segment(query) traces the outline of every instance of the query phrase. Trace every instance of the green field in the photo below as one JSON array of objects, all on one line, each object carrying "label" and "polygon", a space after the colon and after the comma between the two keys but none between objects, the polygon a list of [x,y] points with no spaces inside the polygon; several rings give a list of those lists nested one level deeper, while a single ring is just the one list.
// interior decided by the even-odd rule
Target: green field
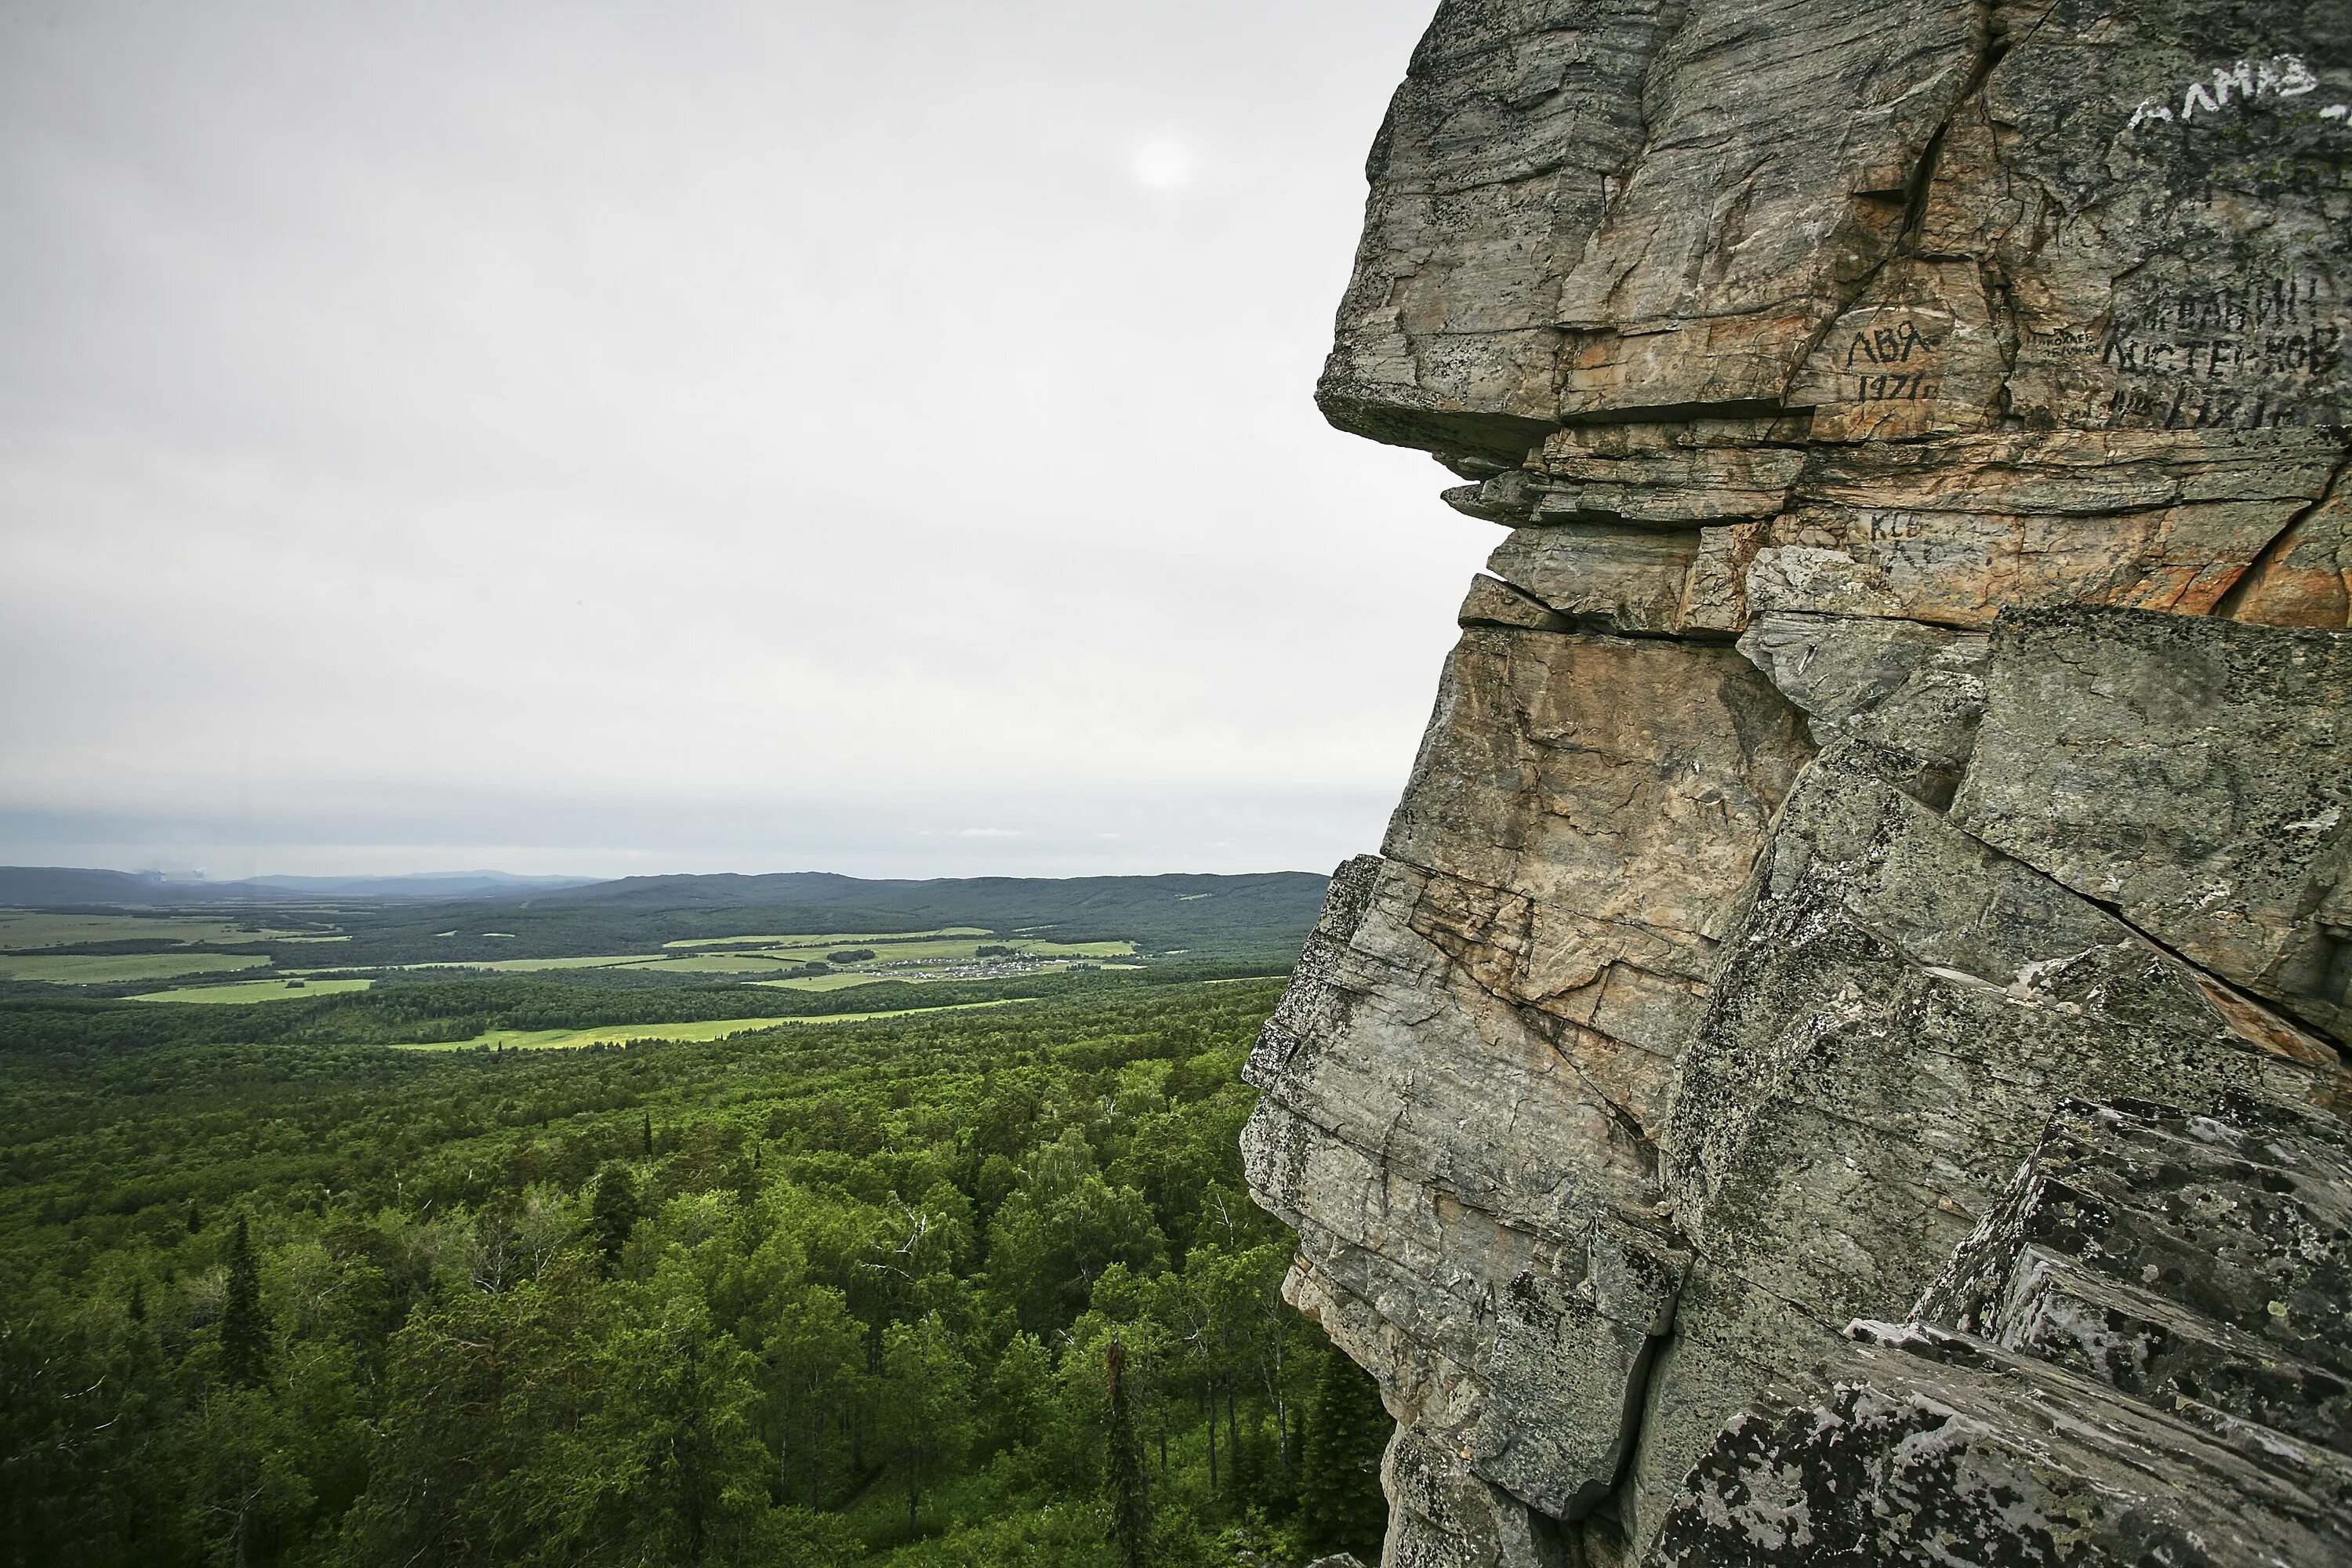
[{"label": "green field", "polygon": [[934,930],[883,933],[782,933],[760,935],[742,935],[676,940],[663,943],[666,949],[689,949],[719,946],[793,946],[862,944],[940,937],[986,937],[992,933],[984,928],[964,926],[939,928]]},{"label": "green field", "polygon": [[467,1039],[404,1045],[396,1048],[421,1051],[455,1051],[475,1049],[561,1049],[637,1041],[704,1042],[772,1026],[788,1020],[772,1017],[730,1019],[677,1024],[635,1024],[581,1029],[525,1030],[518,1029],[492,1029]]},{"label": "green field", "polygon": [[646,972],[667,974],[732,974],[774,973],[784,967],[823,958],[822,952],[782,954],[762,952],[710,953],[653,959],[645,964]]},{"label": "green field", "polygon": [[[1129,957],[1136,952],[1133,942],[1108,941],[1069,943],[1020,938],[996,942],[976,942],[969,939],[914,941],[887,943],[867,940],[857,945],[874,948],[877,956],[862,965],[869,968],[920,960],[974,961],[977,946],[1002,945],[1021,955],[1038,957]],[[828,947],[839,947],[838,943],[803,944],[762,950],[741,956],[761,956],[789,962],[824,960]]]},{"label": "green field", "polygon": [[230,973],[268,965],[269,960],[263,956],[186,952],[181,953],[29,956],[0,956],[0,978],[62,984],[89,984],[116,982],[172,979],[185,975]]},{"label": "green field", "polygon": [[[802,963],[825,961],[829,952],[849,944],[874,949],[876,958],[839,966],[834,974],[755,983],[823,991],[864,982],[887,972],[890,978],[923,978],[896,973],[898,965],[921,962],[964,963],[978,962],[975,949],[982,945],[967,933],[956,936],[876,937],[839,936],[786,939],[788,945],[739,951],[638,953],[507,960],[437,961],[397,966],[410,971],[456,969],[509,973],[624,967],[663,975],[755,975]],[[1024,957],[1055,959],[1131,957],[1136,945],[1123,941],[1062,942],[1016,939],[1002,943]],[[668,943],[667,949],[709,944]]]},{"label": "green field", "polygon": [[[751,984],[766,988],[810,992],[827,992],[887,981],[909,984],[924,984],[972,977],[923,972],[901,973],[863,967],[853,971],[839,971],[830,974],[751,981]],[[1006,978],[1064,973],[1071,966],[1066,960],[1044,963]],[[1118,967],[1139,968],[1143,965],[1128,965]]]},{"label": "green field", "polygon": [[422,1051],[453,1051],[498,1048],[542,1050],[575,1048],[636,1042],[700,1043],[789,1024],[850,1023],[900,1017],[921,1012],[949,1012],[1004,1005],[1023,998],[1004,998],[994,1001],[935,1007],[802,1016],[728,1019],[677,1024],[633,1024],[582,1029],[526,1030],[495,1029],[465,1040],[404,1045],[394,1048]]},{"label": "green field", "polygon": [[[917,984],[996,979],[1057,971],[1076,963],[1142,962],[1154,945],[1095,929],[1058,928],[1086,941],[1048,941],[1053,924],[1009,936],[1003,924],[943,923],[895,931],[845,930],[781,933],[771,921],[779,911],[749,910],[726,935],[680,935],[640,916],[587,921],[567,914],[561,928],[544,929],[501,918],[496,931],[482,918],[445,925],[448,912],[288,904],[228,912],[0,910],[0,981],[73,986],[142,985],[152,997],[226,1003],[289,999],[362,989],[352,984],[325,988],[266,986],[213,992],[247,972],[278,980],[330,975],[350,980],[409,972],[436,980],[547,978],[594,986],[715,986],[748,983],[820,994],[879,980]],[[870,950],[875,956],[839,963],[831,956],[846,949]],[[982,958],[978,950],[999,945],[1010,951]]]},{"label": "green field", "polygon": [[663,973],[711,974],[751,973],[773,971],[781,964],[806,962],[806,954],[786,958],[759,953],[723,953],[678,956],[657,953],[625,954],[508,960],[436,961],[394,966],[408,971],[462,970],[509,973],[523,973],[586,969],[633,967]]},{"label": "green field", "polygon": [[[751,984],[765,988],[820,993],[875,984],[878,976],[871,973],[845,971],[824,975],[751,981]],[[898,975],[886,977],[909,984],[924,984],[923,980],[914,976]]]},{"label": "green field", "polygon": [[129,998],[133,1001],[207,1004],[247,1004],[310,997],[367,990],[375,983],[369,978],[323,980],[272,979],[218,984],[144,994]]},{"label": "green field", "polygon": [[[671,965],[731,962],[744,958],[759,958],[791,963],[823,961],[829,952],[849,947],[873,950],[877,956],[866,963],[877,964],[904,961],[936,959],[971,960],[979,945],[1005,945],[1018,952],[1045,952],[1055,945],[1018,940],[998,943],[980,942],[968,936],[958,938],[908,940],[871,939],[835,939],[821,942],[796,942],[739,952],[707,954],[665,961]],[[1097,944],[1124,952],[1132,950],[1127,943]]]},{"label": "green field", "polygon": [[530,973],[630,965],[659,962],[657,954],[622,954],[511,960],[436,961],[391,966],[409,971],[460,969],[501,973]]},{"label": "green field", "polygon": [[815,1025],[843,1023],[859,1023],[914,1016],[919,1015],[971,1011],[977,1009],[1002,1007],[1031,999],[1017,997],[1007,997],[989,1001],[867,1012],[803,1016],[780,1020],[784,1023]]},{"label": "green field", "polygon": [[0,911],[0,950],[18,951],[132,939],[163,939],[189,944],[199,942],[245,943],[271,940],[331,940],[320,935],[254,925],[212,916],[160,916],[101,913],[60,913],[12,910]]}]

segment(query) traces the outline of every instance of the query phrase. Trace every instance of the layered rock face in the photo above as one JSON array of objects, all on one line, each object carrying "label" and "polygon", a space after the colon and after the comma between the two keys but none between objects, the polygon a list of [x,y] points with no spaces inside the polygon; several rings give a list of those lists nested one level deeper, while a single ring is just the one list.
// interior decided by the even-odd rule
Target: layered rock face
[{"label": "layered rock face", "polygon": [[1858,1321],[1847,1330],[1856,1345],[1805,1386],[1775,1390],[1732,1419],[1670,1503],[1657,1557],[1671,1565],[1851,1562],[2332,1563],[2345,1561],[2352,1498],[2352,1139],[2342,1121],[2234,1097],[2208,1117],[2147,1105],[2065,1106],[1994,1214],[1960,1247],[1904,1325]]},{"label": "layered rock face", "polygon": [[[1747,1562],[2352,1562],[2344,1359],[2352,1186],[2342,1123],[2352,1091],[2352,507],[2343,488],[2352,395],[2352,13],[2340,4],[1963,4],[1912,0],[1447,0],[1419,47],[1372,152],[1367,226],[1318,401],[1342,429],[1432,451],[1461,479],[1446,500],[1508,531],[1468,593],[1429,730],[1381,855],[1349,864],[1250,1068],[1265,1097],[1244,1140],[1255,1194],[1300,1235],[1290,1295],[1379,1379],[1400,1429],[1387,1458],[1391,1566]],[[2196,1212],[2133,1207],[2144,1179]]]}]

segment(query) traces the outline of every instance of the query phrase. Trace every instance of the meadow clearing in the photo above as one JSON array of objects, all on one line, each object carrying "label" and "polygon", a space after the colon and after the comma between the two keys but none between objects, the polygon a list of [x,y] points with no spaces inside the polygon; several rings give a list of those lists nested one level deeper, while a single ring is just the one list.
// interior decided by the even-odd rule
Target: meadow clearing
[{"label": "meadow clearing", "polygon": [[[936,933],[836,933],[814,937],[730,937],[667,943],[664,948],[689,951],[502,960],[442,961],[400,965],[408,970],[462,969],[492,973],[530,973],[575,969],[624,968],[660,975],[723,975],[757,977],[814,963],[830,963],[830,973],[761,980],[757,983],[800,989],[829,990],[881,977],[920,980],[935,977],[919,970],[925,965],[965,971],[977,964],[1018,965],[1024,970],[1061,966],[1076,960],[1133,957],[1136,944],[1119,941],[1061,942],[1028,938],[975,941],[990,933],[966,931],[951,936]],[[843,950],[871,950],[873,956],[843,963],[831,956]],[[992,945],[1007,951],[983,959],[977,950]]]},{"label": "meadow clearing", "polygon": [[[799,934],[765,931],[672,939],[627,952],[607,949],[502,958],[484,954],[442,959],[346,946],[355,939],[304,909],[295,920],[285,910],[238,917],[187,913],[0,910],[0,982],[111,989],[126,1000],[218,1005],[257,1004],[354,992],[399,974],[561,975],[569,972],[624,973],[635,984],[701,984],[747,981],[783,990],[824,993],[890,979],[908,983],[1001,978],[1058,973],[1085,963],[1137,959],[1136,942],[1120,940],[1060,942],[1035,935],[999,936],[978,925],[947,925],[906,931],[841,931]],[[513,940],[512,932],[480,931],[476,939]],[[424,933],[435,939],[455,938],[459,928]],[[131,986],[190,981],[131,994]]]},{"label": "meadow clearing", "polygon": [[206,915],[191,916],[0,909],[0,952],[7,952],[133,940],[162,940],[185,945],[206,942],[237,944],[273,941],[343,940],[335,936]]},{"label": "meadow clearing", "polygon": [[88,984],[173,979],[186,975],[232,973],[268,966],[270,961],[266,955],[190,952],[0,955],[0,978],[58,984]]},{"label": "meadow clearing", "polygon": [[639,1043],[707,1043],[784,1025],[857,1023],[907,1016],[920,1013],[943,1013],[1007,1005],[1022,998],[1002,998],[984,1002],[950,1005],[940,1006],[805,1016],[723,1019],[677,1024],[634,1024],[567,1030],[493,1029],[464,1040],[401,1045],[395,1049],[437,1051],[506,1049],[568,1049]]},{"label": "meadow clearing", "polygon": [[965,937],[986,938],[992,934],[986,928],[963,926],[879,935],[850,932],[845,933],[737,935],[674,940],[662,944],[666,950],[693,949],[720,946],[761,945],[805,947],[878,941],[904,942],[932,938]]},{"label": "meadow clearing", "polygon": [[364,991],[375,984],[372,978],[309,979],[290,977],[224,983],[215,984],[183,987],[135,995],[127,999],[141,1002],[189,1003],[205,1005],[245,1005]]}]

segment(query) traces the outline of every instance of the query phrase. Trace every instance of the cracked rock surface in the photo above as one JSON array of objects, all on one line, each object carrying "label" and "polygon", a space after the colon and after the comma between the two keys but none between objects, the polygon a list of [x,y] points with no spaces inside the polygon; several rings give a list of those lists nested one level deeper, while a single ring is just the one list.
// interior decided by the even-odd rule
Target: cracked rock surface
[{"label": "cracked rock surface", "polygon": [[2001,1200],[1931,1284],[1904,1325],[1858,1320],[1821,1373],[1770,1391],[1727,1424],[1677,1490],[1659,1538],[1658,1561],[1671,1564],[1933,1562],[2333,1564],[2352,1561],[2352,1141],[2343,1121],[2244,1096],[2196,1117],[2142,1102],[2065,1103]]},{"label": "cracked rock surface", "polygon": [[1399,1431],[1387,1458],[1390,1568],[1843,1563],[2352,1563],[2346,1222],[2352,1210],[2352,508],[2344,490],[2352,405],[2352,19],[2336,1],[1445,0],[1374,140],[1365,228],[1317,398],[1339,428],[1435,454],[1454,510],[1506,531],[1466,597],[1428,732],[1380,853],[1349,862],[1248,1069],[1265,1097],[1243,1140],[1254,1192],[1301,1240],[1288,1293],[1380,1380]]}]

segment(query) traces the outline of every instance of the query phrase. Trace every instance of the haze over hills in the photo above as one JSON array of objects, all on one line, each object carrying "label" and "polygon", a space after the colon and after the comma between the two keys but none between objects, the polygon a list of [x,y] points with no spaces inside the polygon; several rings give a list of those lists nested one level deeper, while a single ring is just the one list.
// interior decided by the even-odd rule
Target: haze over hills
[{"label": "haze over hills", "polygon": [[335,897],[418,899],[518,896],[589,885],[597,879],[568,876],[526,876],[492,869],[446,873],[411,873],[394,876],[263,876],[244,879],[247,886],[278,893]]},{"label": "haze over hills", "polygon": [[337,962],[347,964],[505,963],[639,952],[750,933],[908,932],[949,927],[1059,942],[1129,942],[1141,952],[1213,961],[1289,962],[1319,912],[1328,879],[1314,873],[1187,874],[1049,879],[1013,877],[867,879],[824,872],[654,876],[604,881],[483,872],[382,878],[272,877],[214,883],[99,869],[0,867],[0,907],[93,912],[238,908],[245,922],[331,914]]},{"label": "haze over hills", "polygon": [[654,875],[609,879],[558,876],[525,876],[493,870],[376,876],[265,876],[219,882],[101,868],[0,866],[0,906],[171,905],[230,901],[282,902],[288,896],[431,900],[514,899],[638,909],[806,906],[918,918],[965,919],[983,912],[994,922],[1027,914],[1060,920],[1075,910],[1106,913],[1122,910],[1135,900],[1271,900],[1286,906],[1311,884],[1319,898],[1321,875],[1291,871],[1234,875],[1180,873],[1061,879],[1005,877],[872,879],[826,872]]},{"label": "haze over hills", "polygon": [[112,905],[166,906],[241,901],[283,902],[289,896],[418,900],[514,897],[586,885],[593,879],[555,876],[530,877],[492,870],[384,876],[269,876],[220,882],[170,878],[161,873],[79,868],[0,867],[0,905],[62,907]]}]

